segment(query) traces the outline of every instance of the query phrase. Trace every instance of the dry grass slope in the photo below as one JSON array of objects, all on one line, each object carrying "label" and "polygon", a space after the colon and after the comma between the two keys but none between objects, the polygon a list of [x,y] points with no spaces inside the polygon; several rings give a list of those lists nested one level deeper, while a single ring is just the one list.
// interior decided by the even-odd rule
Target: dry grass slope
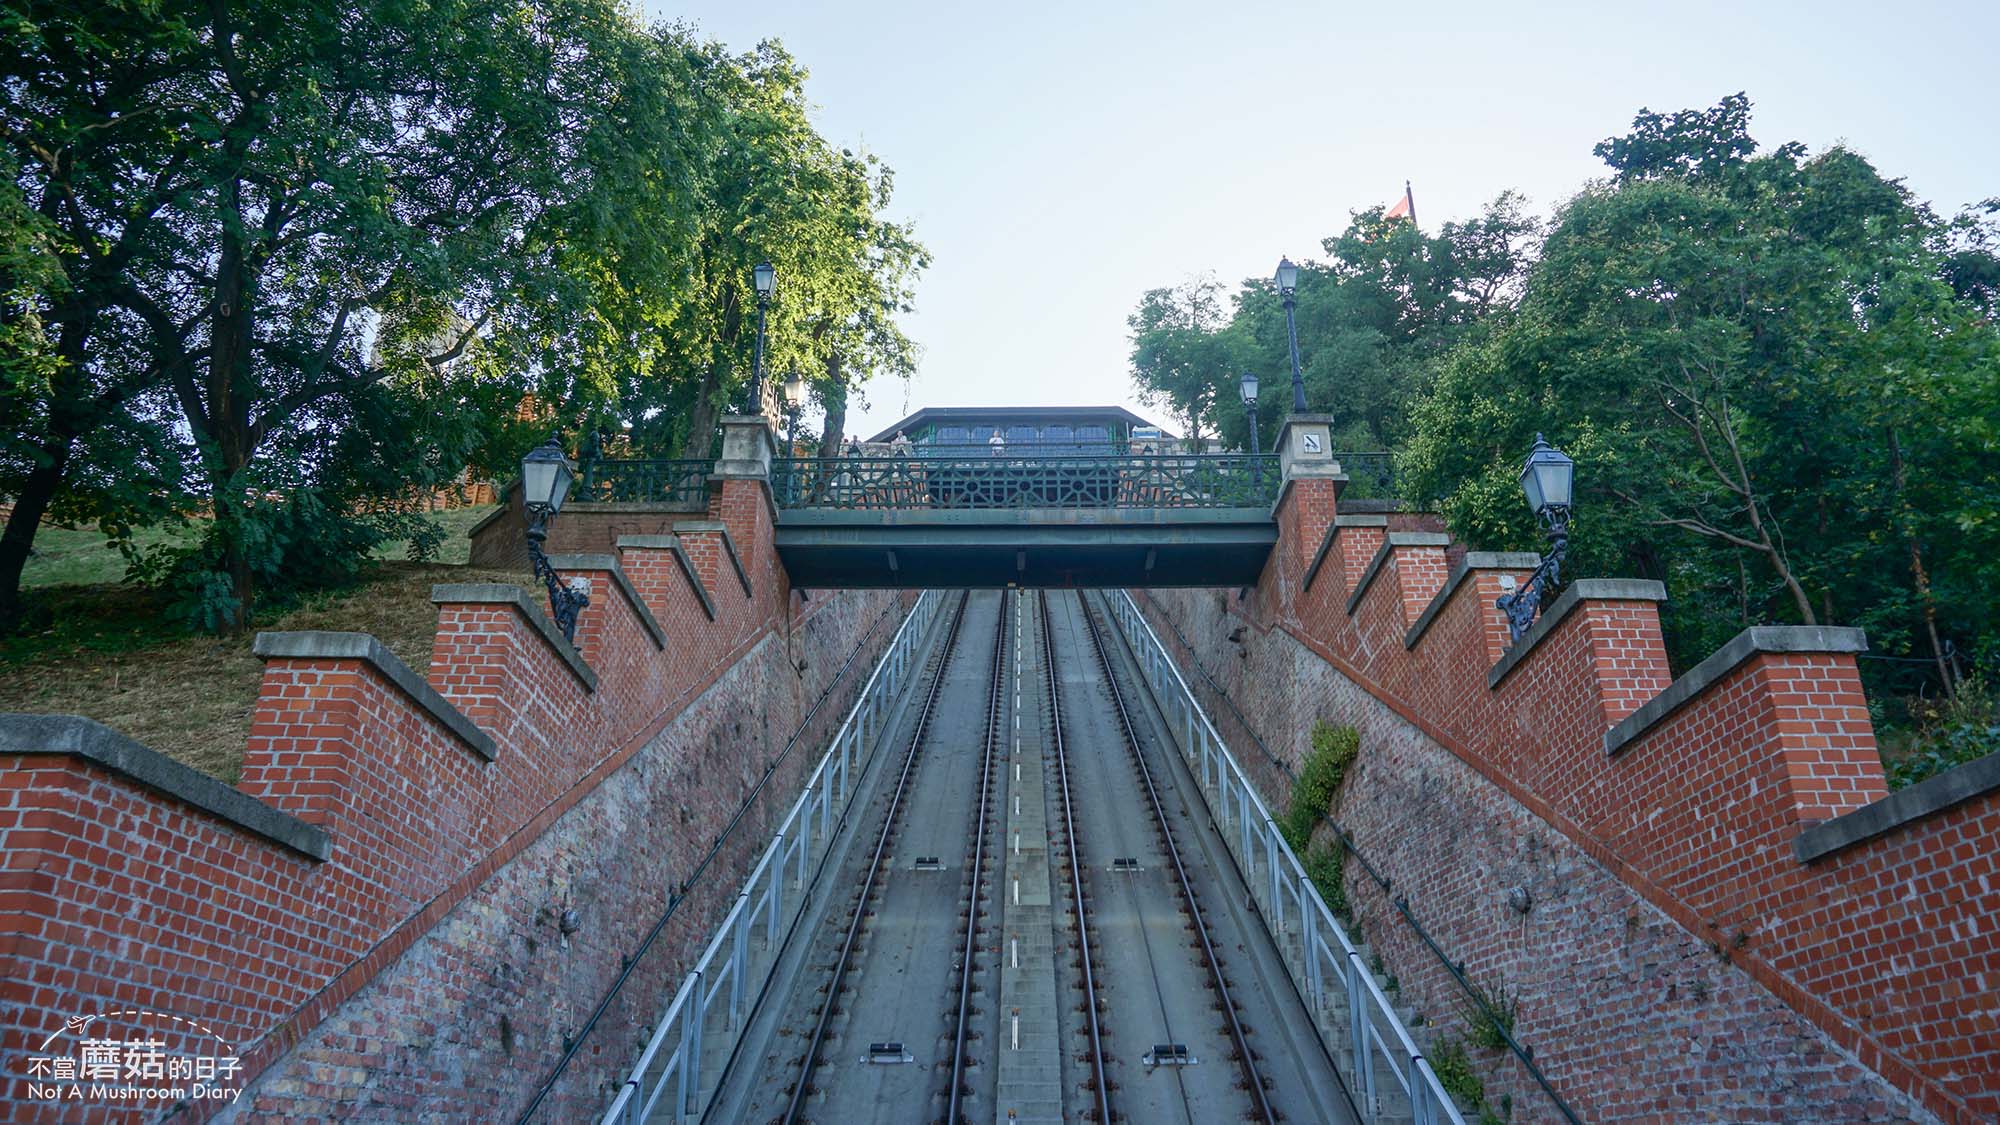
[{"label": "dry grass slope", "polygon": [[[254,631],[231,637],[181,635],[165,642],[124,651],[54,650],[0,666],[0,710],[76,714],[98,720],[177,760],[232,784],[238,779],[263,665],[251,652]],[[497,582],[526,585],[529,576],[519,572],[476,569],[461,565],[383,562],[371,582],[325,597],[257,626],[263,630],[325,630],[370,632],[421,675],[428,668],[437,617],[429,596],[433,584],[443,582]]]}]

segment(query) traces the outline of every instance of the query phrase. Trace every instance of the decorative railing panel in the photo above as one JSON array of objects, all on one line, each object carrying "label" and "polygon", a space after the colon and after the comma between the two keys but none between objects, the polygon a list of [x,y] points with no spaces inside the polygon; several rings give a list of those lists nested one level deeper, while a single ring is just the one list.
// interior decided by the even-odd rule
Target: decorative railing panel
[{"label": "decorative railing panel", "polygon": [[1405,499],[1398,474],[1395,470],[1392,453],[1387,451],[1364,451],[1360,452],[1337,452],[1332,455],[1349,479],[1342,491],[1342,499],[1397,500]]},{"label": "decorative railing panel", "polygon": [[572,500],[588,502],[662,503],[706,503],[708,478],[715,470],[715,461],[707,459],[593,459],[583,462]]},{"label": "decorative railing panel", "polygon": [[1266,507],[1275,501],[1279,482],[1277,458],[1270,455],[1208,454],[1177,456],[1046,457],[858,457],[779,459],[773,463],[772,486],[778,507],[859,510],[966,509],[1171,509]]}]

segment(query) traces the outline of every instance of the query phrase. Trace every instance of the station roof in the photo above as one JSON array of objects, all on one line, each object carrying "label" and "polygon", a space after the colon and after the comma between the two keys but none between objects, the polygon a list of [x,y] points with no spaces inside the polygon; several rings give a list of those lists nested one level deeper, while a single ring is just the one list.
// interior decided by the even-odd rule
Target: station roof
[{"label": "station roof", "polygon": [[946,406],[923,408],[902,419],[875,436],[863,440],[872,443],[884,443],[893,439],[895,435],[926,424],[1027,422],[1062,423],[1090,422],[1116,420],[1131,426],[1157,426],[1153,422],[1119,406]]}]

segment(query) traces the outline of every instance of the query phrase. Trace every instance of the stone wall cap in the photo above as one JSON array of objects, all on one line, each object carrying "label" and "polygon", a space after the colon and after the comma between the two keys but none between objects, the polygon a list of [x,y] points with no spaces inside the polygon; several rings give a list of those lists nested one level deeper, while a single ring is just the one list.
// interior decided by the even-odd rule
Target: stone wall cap
[{"label": "stone wall cap", "polygon": [[1605,733],[1603,743],[1606,754],[1613,754],[1760,653],[1857,653],[1867,650],[1865,632],[1859,628],[1820,626],[1753,626],[1744,630],[1709,657],[1692,668],[1655,697]]},{"label": "stone wall cap", "polygon": [[1336,527],[1386,527],[1389,519],[1383,514],[1337,514],[1334,521]]},{"label": "stone wall cap", "polygon": [[705,511],[707,507],[707,499],[697,498],[657,501],[594,501],[572,500],[565,505],[564,512],[579,515],[589,515],[683,513]]},{"label": "stone wall cap", "polygon": [[1540,557],[1530,552],[1503,552],[1469,551],[1453,567],[1445,583],[1405,634],[1404,649],[1413,649],[1469,573],[1479,570],[1503,570],[1524,569],[1531,570],[1539,564]]},{"label": "stone wall cap", "polygon": [[620,549],[680,549],[681,544],[677,536],[670,534],[646,534],[644,535],[621,535],[615,541],[615,546]]},{"label": "stone wall cap", "polygon": [[76,715],[0,713],[0,754],[57,754],[83,759],[107,771],[210,814],[255,835],[321,862],[331,856],[331,840],[326,830],[291,815],[181,763],[101,723]]},{"label": "stone wall cap", "polygon": [[1666,601],[1665,586],[1658,581],[1626,578],[1577,579],[1568,586],[1521,637],[1510,646],[1489,672],[1489,690],[1496,690],[1509,673],[1517,666],[1586,599],[1604,601]]},{"label": "stone wall cap", "polygon": [[432,602],[439,604],[498,604],[511,605],[573,673],[588,692],[596,692],[597,676],[568,639],[564,637],[547,615],[520,586],[492,583],[448,583],[432,586]]},{"label": "stone wall cap", "polygon": [[666,635],[630,582],[617,555],[608,553],[582,553],[549,556],[549,564],[557,570],[599,571],[608,572],[612,582],[621,592],[658,649],[663,650],[667,647]]},{"label": "stone wall cap", "polygon": [[1444,547],[1450,544],[1450,537],[1447,533],[1418,531],[1390,531],[1385,545],[1389,547],[1416,546]]},{"label": "stone wall cap", "polygon": [[253,642],[253,653],[263,659],[351,659],[365,662],[487,761],[497,758],[495,741],[369,633],[320,631],[292,631],[288,632],[259,632]]},{"label": "stone wall cap", "polygon": [[2000,790],[2000,754],[1991,754],[1945,771],[1850,812],[1806,828],[1794,841],[1795,854],[1801,863],[1809,863],[1846,848],[1883,835],[1906,824],[1924,819],[1980,796]]}]

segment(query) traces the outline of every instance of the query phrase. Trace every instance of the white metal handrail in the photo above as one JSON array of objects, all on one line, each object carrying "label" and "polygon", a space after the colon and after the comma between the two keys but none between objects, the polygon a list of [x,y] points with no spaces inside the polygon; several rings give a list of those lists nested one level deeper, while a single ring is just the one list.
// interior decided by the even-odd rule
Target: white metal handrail
[{"label": "white metal handrail", "polygon": [[[1320,1035],[1342,1070],[1361,1109],[1372,1119],[1407,1116],[1418,1125],[1464,1125],[1463,1118],[1353,944],[1303,870],[1262,801],[1128,591],[1117,591],[1110,600],[1114,617],[1140,663],[1184,761],[1201,782],[1202,795],[1252,894]],[[1330,1037],[1331,1024],[1321,1016],[1340,1007],[1334,990],[1344,993],[1348,1042],[1343,1046]],[[1391,1092],[1378,1081],[1378,1060],[1398,1088]],[[1408,1109],[1388,1100],[1393,1093],[1400,1093]]]},{"label": "white metal handrail", "polygon": [[[867,768],[891,704],[903,687],[915,661],[915,651],[944,598],[926,590],[905,619],[770,842],[708,945],[684,978],[603,1120],[604,1125],[636,1125],[649,1120],[671,1087],[675,1117],[697,1117],[704,1109],[707,1077],[702,1070],[705,1032],[714,1030],[732,1039],[741,1035],[751,974],[775,968],[782,915],[794,919],[805,906],[809,866],[826,851],[854,795],[856,771]],[[749,938],[761,915],[764,925],[763,948],[754,948]],[[723,1009],[719,1028],[709,1028],[719,1006]],[[785,884],[798,891],[787,904]]]}]

